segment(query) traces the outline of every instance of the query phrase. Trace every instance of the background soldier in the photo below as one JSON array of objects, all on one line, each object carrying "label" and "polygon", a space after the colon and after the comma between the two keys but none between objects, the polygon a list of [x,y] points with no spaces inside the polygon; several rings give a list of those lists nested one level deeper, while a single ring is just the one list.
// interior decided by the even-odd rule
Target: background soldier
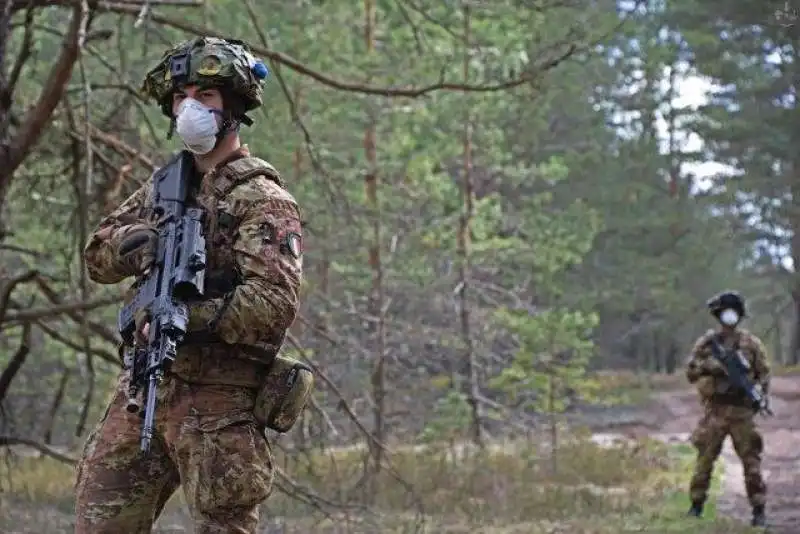
[{"label": "background soldier", "polygon": [[[296,314],[301,273],[301,229],[298,208],[275,169],[251,155],[239,142],[239,125],[252,123],[245,113],[260,106],[266,69],[241,42],[199,37],[169,50],[144,81],[143,92],[156,100],[189,151],[194,154],[195,177],[188,201],[206,208],[207,266],[205,300],[190,304],[188,335],[158,395],[155,436],[148,456],[140,455],[140,416],[126,411],[129,374],[123,372],[104,416],[88,439],[77,469],[77,534],[148,534],[170,495],[182,484],[197,533],[256,533],[259,506],[271,493],[273,474],[271,454],[256,407],[259,388]],[[102,284],[113,284],[140,275],[151,265],[158,240],[150,201],[151,179],[98,225],[84,251],[91,279]],[[147,337],[148,317],[136,318],[139,336]]]},{"label": "background soldier", "polygon": [[687,377],[690,383],[695,384],[703,400],[704,414],[690,439],[698,451],[697,461],[690,485],[691,506],[689,514],[700,518],[702,514],[715,461],[720,455],[725,438],[730,435],[735,450],[743,464],[746,490],[752,509],[752,526],[762,526],[766,524],[765,510],[766,488],[761,471],[763,442],[754,420],[755,412],[746,399],[744,392],[732,388],[727,378],[727,369],[711,352],[711,341],[716,340],[724,349],[737,351],[748,364],[748,378],[761,387],[764,395],[768,394],[770,371],[763,344],[760,339],[746,330],[737,328],[740,322],[746,315],[745,302],[737,292],[725,292],[710,299],[707,304],[709,311],[720,322],[720,329],[716,331],[710,330],[697,340],[692,350],[687,369]]}]

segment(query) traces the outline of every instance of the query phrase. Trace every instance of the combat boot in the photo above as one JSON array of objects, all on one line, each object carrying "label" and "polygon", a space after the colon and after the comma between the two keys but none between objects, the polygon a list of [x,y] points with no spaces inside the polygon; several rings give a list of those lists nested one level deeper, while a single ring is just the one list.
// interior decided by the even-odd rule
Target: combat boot
[{"label": "combat boot", "polygon": [[693,501],[687,515],[693,517],[702,517],[704,505],[704,501]]},{"label": "combat boot", "polygon": [[752,515],[751,526],[758,527],[766,527],[766,523],[765,506],[761,505],[753,506]]}]

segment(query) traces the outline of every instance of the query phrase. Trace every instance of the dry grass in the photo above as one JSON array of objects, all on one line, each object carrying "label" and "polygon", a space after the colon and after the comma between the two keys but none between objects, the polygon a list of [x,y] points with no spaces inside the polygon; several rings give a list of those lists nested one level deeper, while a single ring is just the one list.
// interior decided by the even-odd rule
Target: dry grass
[{"label": "dry grass", "polygon": [[620,370],[622,371],[600,371],[592,374],[591,378],[594,383],[598,398],[612,398],[626,404],[638,404],[648,400],[653,393],[684,388],[686,387],[685,377],[681,371],[671,374],[656,373],[652,374]]},{"label": "dry grass", "polygon": [[773,371],[773,375],[778,376],[788,376],[792,377],[796,376],[800,376],[800,365],[790,365],[786,366],[776,367]]},{"label": "dry grass", "polygon": [[[482,453],[436,447],[421,451],[410,448],[393,454],[391,462],[395,475],[388,470],[378,475],[373,486],[360,485],[364,453],[357,450],[297,457],[276,454],[276,461],[300,484],[331,501],[345,506],[326,515],[277,491],[264,508],[267,532],[298,533],[304,532],[345,533],[406,532],[512,534],[605,534],[630,532],[714,534],[744,532],[713,518],[713,506],[709,509],[710,520],[689,522],[682,517],[688,500],[683,492],[691,459],[687,447],[675,448],[649,441],[605,449],[586,441],[572,441],[560,449],[555,472],[549,457],[530,445],[517,443]],[[14,529],[0,522],[0,532],[52,534],[71,532],[68,521],[72,503],[72,468],[47,459],[27,458],[13,466],[11,485],[4,488],[5,509],[0,509],[0,517],[13,517]],[[161,533],[183,531],[166,528],[170,525],[188,524],[180,505],[183,498],[177,493],[159,524]],[[414,487],[413,493],[397,481],[397,474]],[[419,515],[418,504],[424,506],[424,515]]]}]

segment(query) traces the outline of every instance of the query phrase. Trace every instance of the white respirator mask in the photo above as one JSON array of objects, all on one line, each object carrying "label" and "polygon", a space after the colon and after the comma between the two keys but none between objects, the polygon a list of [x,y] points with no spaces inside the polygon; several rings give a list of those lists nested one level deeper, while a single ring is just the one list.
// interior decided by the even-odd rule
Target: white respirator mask
[{"label": "white respirator mask", "polygon": [[719,317],[721,323],[727,326],[734,326],[738,323],[740,318],[738,313],[732,309],[726,309],[722,311]]},{"label": "white respirator mask", "polygon": [[221,131],[216,117],[221,111],[207,107],[195,99],[186,98],[179,105],[175,122],[176,131],[183,141],[186,148],[194,154],[202,155],[207,154],[213,150],[217,142],[217,134]]}]

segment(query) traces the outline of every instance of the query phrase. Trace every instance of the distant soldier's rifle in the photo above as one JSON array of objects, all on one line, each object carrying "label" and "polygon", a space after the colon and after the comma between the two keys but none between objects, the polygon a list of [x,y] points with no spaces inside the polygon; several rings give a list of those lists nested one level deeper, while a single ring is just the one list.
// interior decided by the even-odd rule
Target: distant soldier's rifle
[{"label": "distant soldier's rifle", "polygon": [[727,373],[727,379],[734,390],[744,395],[749,404],[755,412],[771,416],[774,415],[769,405],[769,400],[758,385],[753,383],[748,376],[750,366],[738,349],[725,349],[716,339],[712,338],[710,344],[712,354],[724,367]]}]

